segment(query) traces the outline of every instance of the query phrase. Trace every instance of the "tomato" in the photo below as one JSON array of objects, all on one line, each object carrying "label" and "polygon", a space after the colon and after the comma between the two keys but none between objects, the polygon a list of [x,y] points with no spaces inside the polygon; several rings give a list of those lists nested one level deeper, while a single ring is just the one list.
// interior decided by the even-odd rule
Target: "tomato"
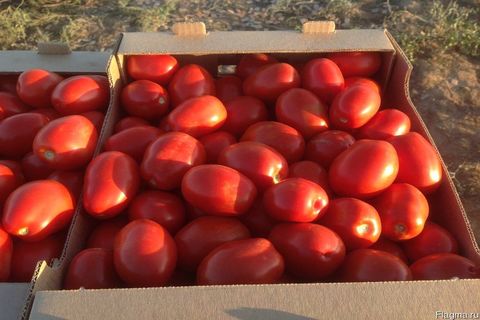
[{"label": "tomato", "polygon": [[115,134],[109,137],[104,144],[104,149],[107,151],[119,151],[129,155],[140,163],[142,160],[148,146],[160,136],[164,132],[156,127],[144,125],[144,126],[131,127]]},{"label": "tomato", "polygon": [[52,107],[51,100],[52,93],[55,88],[64,78],[61,76],[55,73],[40,69],[32,69],[23,72],[18,78],[16,90],[19,97],[24,103],[36,108],[45,108]]},{"label": "tomato", "polygon": [[363,199],[372,197],[379,194],[393,183],[397,175],[399,166],[397,155],[392,145],[385,141],[369,140],[359,140],[346,150],[336,157],[330,167],[329,174],[329,180],[331,188],[339,195],[353,197]]},{"label": "tomato", "polygon": [[147,121],[143,119],[138,117],[129,116],[124,118],[117,122],[115,126],[114,132],[117,133],[129,128],[135,127],[142,126],[146,125],[147,126],[151,124]]},{"label": "tomato", "polygon": [[83,116],[92,122],[96,129],[98,134],[100,135],[102,129],[105,116],[104,113],[103,113],[99,111],[91,111],[80,114],[82,116]]},{"label": "tomato", "polygon": [[328,169],[335,158],[344,151],[354,144],[355,138],[346,132],[337,130],[329,130],[315,135],[307,143],[305,151],[305,159],[319,163],[324,168]]},{"label": "tomato", "polygon": [[170,100],[167,91],[160,85],[154,82],[147,80],[137,80],[130,83],[123,88],[121,94],[121,103],[126,112],[130,115],[139,117],[148,120],[154,120],[159,118],[168,112]]},{"label": "tomato", "polygon": [[161,85],[166,85],[171,79],[174,74],[177,70],[179,65],[177,59],[170,55],[132,55],[127,58],[127,73],[132,79],[139,80],[143,79],[153,81],[158,83]]},{"label": "tomato", "polygon": [[184,202],[185,208],[186,209],[187,221],[191,222],[192,221],[200,217],[206,216],[207,214],[201,210],[193,206],[187,202]]},{"label": "tomato", "polygon": [[144,180],[148,182],[153,188],[164,190],[172,190],[180,186],[183,177],[187,170],[195,166],[205,163],[206,159],[206,154],[203,146],[198,140],[187,134],[180,132],[169,132],[156,139],[146,150],[141,166],[141,174]]},{"label": "tomato", "polygon": [[394,183],[373,201],[374,205],[381,217],[383,230],[383,236],[395,241],[411,239],[419,235],[422,231],[429,214],[429,207],[427,199],[418,189],[411,185],[404,183]]},{"label": "tomato", "polygon": [[252,205],[257,195],[257,189],[251,180],[241,173],[234,169],[225,166],[212,164],[208,165],[202,165],[191,168],[184,176],[182,182],[182,192],[184,199],[192,205],[198,208],[208,214],[223,216],[236,216],[246,212]]},{"label": "tomato", "polygon": [[236,75],[242,79],[246,79],[249,76],[255,73],[264,66],[278,62],[277,59],[270,55],[261,53],[257,53],[255,54],[248,54],[242,55],[239,62],[236,67]]},{"label": "tomato", "polygon": [[338,66],[331,60],[324,58],[317,58],[309,61],[302,69],[302,84],[303,88],[308,89],[320,98],[321,101],[327,104],[330,104],[338,93],[342,91],[344,87],[344,78]]},{"label": "tomato", "polygon": [[38,131],[48,123],[49,119],[43,115],[35,113],[25,113],[21,114],[15,115],[5,119],[0,122],[0,155],[15,158],[21,157],[32,150],[32,143]]},{"label": "tomato", "polygon": [[78,289],[82,288],[87,289],[98,289],[115,288],[119,286],[119,280],[117,275],[116,275],[113,263],[113,255],[111,251],[100,248],[92,248],[88,249],[85,249],[76,254],[70,263],[64,279],[63,288],[66,289]]},{"label": "tomato", "polygon": [[249,126],[255,124],[256,122],[268,120],[268,112],[264,103],[258,98],[247,96],[240,96],[225,102],[225,107],[227,111],[227,117],[222,129],[238,137],[242,135]]},{"label": "tomato", "polygon": [[0,213],[4,202],[7,198],[9,194],[22,184],[23,184],[24,180],[20,165],[17,162],[8,160],[0,160]]},{"label": "tomato", "polygon": [[83,171],[55,171],[47,177],[48,179],[57,181],[64,185],[70,192],[72,196],[75,200],[79,197],[82,189],[83,183]]},{"label": "tomato", "polygon": [[61,117],[62,115],[59,114],[55,109],[51,108],[43,108],[39,109],[34,109],[28,112],[30,113],[39,114],[43,115],[47,117],[49,121],[51,121]]},{"label": "tomato", "polygon": [[235,240],[246,239],[250,237],[249,230],[239,221],[233,218],[223,217],[206,216],[197,218],[182,228],[175,236],[175,241],[178,252],[178,267],[184,271],[195,272],[201,261],[214,249],[222,244]]},{"label": "tomato", "polygon": [[216,90],[216,95],[221,101],[225,103],[225,102],[237,97],[242,96],[242,80],[235,76],[225,76],[219,78],[215,80]]},{"label": "tomato", "polygon": [[47,177],[55,171],[55,170],[51,168],[44,162],[33,153],[31,152],[25,155],[21,161],[22,171],[27,181],[39,180],[49,178]]},{"label": "tomato", "polygon": [[84,75],[70,77],[60,82],[52,92],[51,101],[52,106],[62,115],[72,115],[107,108],[109,101],[109,84],[108,80],[105,76],[95,75],[92,76]]},{"label": "tomato", "polygon": [[95,218],[104,219],[110,218],[119,214],[125,209],[136,194],[139,188],[140,183],[139,170],[135,161],[129,156],[123,153],[115,151],[109,151],[99,155],[91,161],[86,170],[84,181],[83,196],[83,205],[86,211]]},{"label": "tomato", "polygon": [[404,135],[410,131],[410,125],[411,125],[409,117],[404,113],[395,109],[384,109],[375,114],[369,121],[356,132],[356,137],[360,139],[364,138],[366,139],[385,140],[394,136]]},{"label": "tomato", "polygon": [[177,253],[176,246],[174,241],[165,228],[153,221],[148,219],[139,219],[131,222],[124,227],[117,235],[115,239],[114,246],[113,257],[115,269],[122,280],[129,286],[152,287],[165,285],[173,274],[177,259]]},{"label": "tomato", "polygon": [[216,163],[219,155],[224,149],[233,144],[237,142],[235,137],[231,134],[225,131],[217,131],[207,135],[202,136],[199,140],[205,148],[207,163]]},{"label": "tomato", "polygon": [[289,178],[301,178],[312,181],[322,187],[327,193],[327,194],[331,194],[331,192],[328,180],[328,173],[325,169],[315,162],[306,160],[294,163],[289,167]]},{"label": "tomato", "polygon": [[409,268],[401,259],[394,255],[387,252],[370,249],[360,249],[350,252],[346,257],[344,263],[340,271],[340,277],[343,282],[365,282],[388,281],[404,281],[412,279],[412,274]]},{"label": "tomato", "polygon": [[387,239],[383,237],[380,237],[380,239],[369,247],[369,249],[372,249],[386,252],[398,257],[399,258],[405,263],[408,264],[408,259],[404,251],[401,246],[397,243]]},{"label": "tomato", "polygon": [[425,193],[430,193],[436,190],[439,186],[442,180],[442,165],[438,154],[432,145],[424,138],[419,134],[415,132],[411,132],[404,135],[390,138],[389,141],[394,147],[397,152],[399,160],[400,168],[398,173],[397,182],[403,182],[411,184]]},{"label": "tomato", "polygon": [[300,76],[295,68],[289,64],[285,63],[272,63],[274,64],[269,64],[259,69],[244,80],[243,89],[244,94],[248,96],[254,96],[266,102],[273,103],[284,92],[292,88],[300,87]]},{"label": "tomato", "polygon": [[170,95],[171,101],[174,107],[187,100],[194,97],[198,97],[206,95],[215,95],[215,82],[209,72],[199,65],[193,64],[188,64],[178,70],[173,77],[168,87],[168,91]]},{"label": "tomato", "polygon": [[60,170],[72,170],[81,168],[87,164],[91,159],[95,150],[98,138],[98,134],[96,129],[92,122],[83,116],[75,115],[71,116],[66,116],[52,121],[39,130],[33,142],[33,152],[43,161],[47,163],[51,167]]},{"label": "tomato", "polygon": [[262,121],[249,126],[239,141],[256,141],[267,145],[273,148],[283,155],[289,164],[290,163],[298,161],[302,158],[305,147],[305,142],[303,138],[297,130],[283,123],[272,121]]},{"label": "tomato", "polygon": [[24,104],[20,99],[13,94],[6,92],[0,92],[0,121],[10,116],[26,112],[29,110],[29,107]]},{"label": "tomato", "polygon": [[461,279],[480,278],[480,267],[471,260],[453,253],[438,253],[423,257],[412,264],[410,267],[414,280],[436,280]]},{"label": "tomato", "polygon": [[128,222],[127,217],[121,215],[114,218],[101,221],[99,223],[94,229],[91,233],[87,241],[87,248],[101,248],[109,251],[113,250],[114,239],[117,234]]},{"label": "tomato", "polygon": [[345,247],[340,237],[333,231],[323,226],[310,223],[288,223],[286,224],[279,224],[274,227],[271,232],[269,238],[280,253],[285,258],[286,269],[288,273],[298,278],[312,281],[324,279],[330,275],[340,266],[344,259],[345,255]]},{"label": "tomato", "polygon": [[13,243],[11,238],[9,234],[3,230],[0,225],[0,282],[6,282],[9,278],[11,270],[11,264],[13,252]]},{"label": "tomato", "polygon": [[458,243],[452,234],[444,228],[432,222],[427,222],[419,235],[407,241],[402,242],[403,248],[410,261],[415,261],[432,254],[441,253],[458,253]]},{"label": "tomato", "polygon": [[311,222],[321,217],[325,213],[329,200],[325,191],[318,185],[308,180],[301,178],[290,178],[277,183],[266,190],[263,199],[263,204],[266,211],[271,217],[279,221],[294,222]]},{"label": "tomato", "polygon": [[218,158],[218,164],[227,166],[237,170],[249,178],[255,185],[260,192],[277,183],[284,179],[288,176],[288,165],[284,157],[274,149],[264,144],[252,141],[245,141],[229,146],[221,152]]},{"label": "tomato", "polygon": [[381,60],[381,56],[379,52],[337,52],[335,53],[330,53],[326,56],[337,64],[342,73],[344,77],[351,77],[355,76],[368,77],[374,75],[380,68],[382,62]]},{"label": "tomato", "polygon": [[0,91],[11,93],[16,95],[16,86],[18,78],[18,75],[14,74],[3,74],[1,75],[0,76]]},{"label": "tomato", "polygon": [[258,199],[254,204],[248,212],[239,217],[243,223],[249,230],[252,236],[257,237],[268,237],[269,233],[276,223],[276,221],[269,216],[266,212],[263,206],[262,199]]},{"label": "tomato", "polygon": [[266,284],[275,283],[282,277],[284,270],[284,260],[269,240],[262,238],[254,238],[228,242],[216,248],[205,257],[198,268],[197,275],[197,284],[202,285],[253,284]]},{"label": "tomato", "polygon": [[374,80],[367,78],[362,77],[358,77],[354,76],[356,77],[351,77],[345,78],[345,85],[344,89],[346,89],[352,86],[360,85],[364,85],[369,87],[371,88],[380,94],[381,94],[381,88],[379,84]]}]

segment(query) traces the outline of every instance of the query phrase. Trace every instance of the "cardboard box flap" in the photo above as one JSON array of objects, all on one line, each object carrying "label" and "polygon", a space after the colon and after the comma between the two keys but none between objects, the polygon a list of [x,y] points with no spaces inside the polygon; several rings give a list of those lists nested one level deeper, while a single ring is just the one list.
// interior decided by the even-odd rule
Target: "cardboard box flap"
[{"label": "cardboard box flap", "polygon": [[16,319],[21,313],[25,303],[26,298],[29,292],[30,283],[0,283],[0,319]]}]

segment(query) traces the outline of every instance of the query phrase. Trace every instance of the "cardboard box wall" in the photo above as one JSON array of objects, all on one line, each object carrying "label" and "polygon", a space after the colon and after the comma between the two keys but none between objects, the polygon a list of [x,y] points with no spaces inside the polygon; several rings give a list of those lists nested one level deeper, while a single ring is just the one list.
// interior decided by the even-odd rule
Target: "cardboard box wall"
[{"label": "cardboard box wall", "polygon": [[[400,282],[261,285],[186,287],[144,288],[97,290],[60,290],[63,277],[71,257],[83,247],[88,235],[88,225],[83,214],[78,214],[71,231],[67,251],[62,260],[52,267],[45,264],[40,265],[33,286],[36,295],[30,315],[30,319],[56,319],[60,318],[91,319],[123,319],[160,317],[170,319],[285,319],[348,318],[354,315],[360,318],[385,318],[414,319],[435,317],[435,311],[457,312],[466,311],[477,311],[480,299],[480,280],[418,281]],[[121,112],[118,103],[121,87],[128,80],[124,71],[126,56],[130,54],[150,54],[169,53],[177,56],[182,63],[200,63],[216,74],[218,65],[235,64],[243,53],[269,53],[293,63],[305,61],[323,52],[342,51],[380,51],[384,60],[378,78],[384,89],[384,101],[391,101],[389,107],[396,107],[409,115],[412,121],[412,130],[420,133],[433,142],[409,97],[408,83],[412,67],[389,33],[382,30],[339,30],[333,33],[305,34],[291,31],[257,32],[214,32],[207,34],[186,32],[181,36],[168,33],[129,33],[123,34],[115,57],[111,58],[108,65],[108,73],[112,88],[112,98],[101,138],[103,142],[112,133],[113,127]],[[480,251],[476,243],[466,215],[444,164],[442,186],[429,200],[438,217],[438,221],[456,234],[463,254],[480,264]]]}]

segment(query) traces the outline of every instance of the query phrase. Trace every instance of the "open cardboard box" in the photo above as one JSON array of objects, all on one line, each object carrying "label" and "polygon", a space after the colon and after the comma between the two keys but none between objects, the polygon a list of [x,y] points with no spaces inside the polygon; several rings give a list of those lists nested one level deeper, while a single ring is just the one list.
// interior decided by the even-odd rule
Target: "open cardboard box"
[{"label": "open cardboard box", "polygon": [[[88,218],[79,211],[71,228],[67,246],[61,260],[51,267],[44,263],[39,264],[32,287],[35,298],[30,315],[30,319],[53,319],[68,318],[91,319],[128,319],[161,317],[169,319],[300,319],[335,318],[388,318],[411,319],[440,317],[437,312],[478,312],[480,297],[480,280],[417,281],[401,282],[289,284],[267,285],[205,286],[61,291],[62,281],[70,260],[84,245],[88,234]],[[174,33],[128,33],[122,34],[115,56],[109,60],[108,73],[111,84],[111,103],[101,135],[102,143],[111,134],[116,121],[120,117],[119,96],[120,90],[127,80],[125,69],[126,56],[134,54],[173,54],[183,63],[198,63],[207,67],[213,74],[217,74],[218,66],[236,64],[241,54],[259,52],[268,53],[292,63],[302,63],[325,52],[342,51],[380,51],[383,57],[383,64],[377,79],[383,87],[385,106],[398,108],[408,114],[412,121],[412,130],[420,133],[434,143],[409,97],[409,82],[412,66],[389,33],[383,30],[342,30],[332,31],[331,25],[317,24],[305,26],[303,33],[290,31],[254,32],[213,32],[206,34],[202,25],[189,24],[174,27]],[[437,222],[446,226],[457,236],[463,255],[480,264],[480,252],[458,195],[444,165],[443,166],[444,179],[438,191],[429,200]],[[23,317],[28,317],[29,309],[27,304]]]},{"label": "open cardboard box", "polygon": [[[62,44],[43,43],[45,44],[39,44],[39,52],[31,51],[0,51],[0,76],[7,75],[17,75],[26,70],[37,68],[48,70],[67,75],[84,74],[105,74],[107,62],[110,54],[106,52],[70,52],[69,47]],[[31,283],[0,283],[0,319],[14,319],[21,314],[31,290]]]}]

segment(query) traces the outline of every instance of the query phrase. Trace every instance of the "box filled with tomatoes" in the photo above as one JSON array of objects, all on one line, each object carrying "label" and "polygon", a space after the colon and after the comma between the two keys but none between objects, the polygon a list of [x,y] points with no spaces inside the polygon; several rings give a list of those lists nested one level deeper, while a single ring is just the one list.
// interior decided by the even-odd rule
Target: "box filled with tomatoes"
[{"label": "box filled with tomatoes", "polygon": [[433,317],[436,311],[474,311],[480,297],[480,252],[454,186],[434,144],[409,97],[408,82],[412,67],[390,34],[383,30],[334,30],[332,23],[315,22],[304,25],[303,32],[284,31],[206,32],[203,24],[177,24],[171,33],[124,33],[107,69],[111,87],[111,101],[99,142],[99,152],[87,166],[80,210],[75,218],[64,256],[55,266],[41,264],[33,284],[36,295],[30,315],[31,319],[82,317],[110,319],[163,316],[167,318],[236,319],[331,318],[362,317],[414,318]]}]

